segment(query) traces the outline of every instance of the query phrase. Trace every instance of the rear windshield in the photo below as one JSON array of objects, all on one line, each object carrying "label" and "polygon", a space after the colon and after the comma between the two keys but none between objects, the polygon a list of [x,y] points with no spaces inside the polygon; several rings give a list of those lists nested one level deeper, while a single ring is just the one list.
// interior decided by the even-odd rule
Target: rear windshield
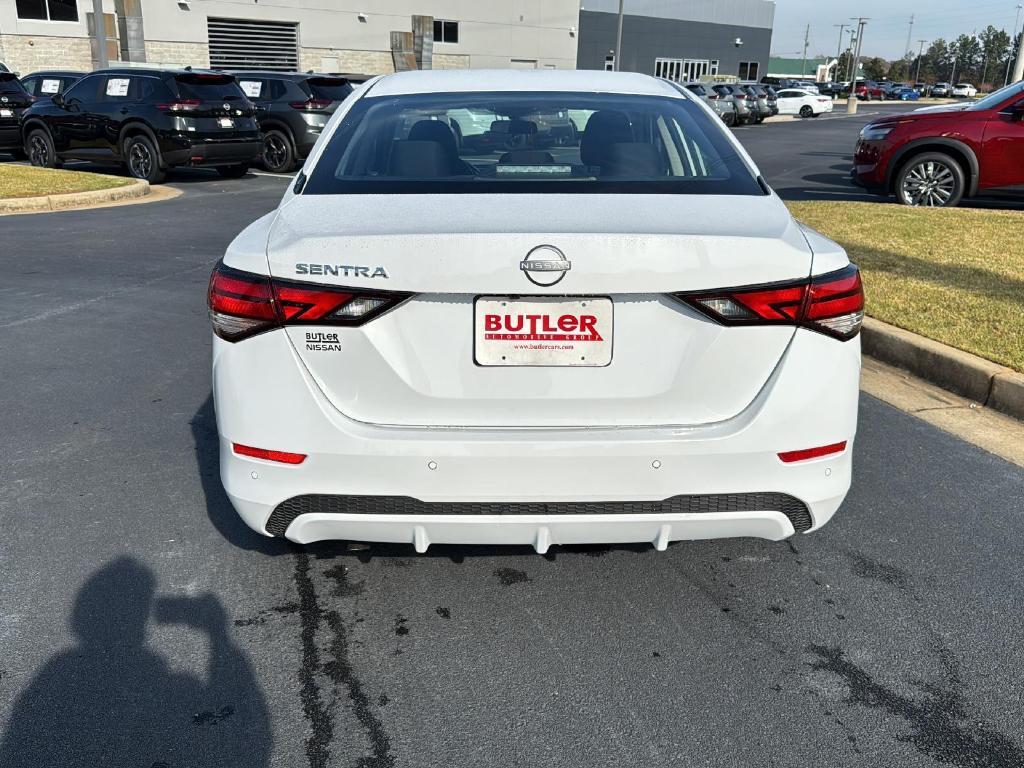
[{"label": "rear windshield", "polygon": [[439,93],[362,99],[349,111],[329,142],[303,191],[314,194],[537,192],[568,193],[653,193],[763,195],[762,189],[721,128],[698,104],[683,98],[606,94],[506,92],[502,93]]},{"label": "rear windshield", "polygon": [[312,78],[306,81],[313,97],[317,99],[335,101],[342,101],[354,90],[347,80],[340,78]]},{"label": "rear windshield", "polygon": [[206,101],[221,101],[244,100],[245,96],[233,77],[224,75],[182,75],[175,78],[180,96],[186,99],[196,99]]},{"label": "rear windshield", "polygon": [[5,93],[13,93],[22,94],[26,93],[25,89],[15,75],[8,73],[0,73],[0,92]]}]

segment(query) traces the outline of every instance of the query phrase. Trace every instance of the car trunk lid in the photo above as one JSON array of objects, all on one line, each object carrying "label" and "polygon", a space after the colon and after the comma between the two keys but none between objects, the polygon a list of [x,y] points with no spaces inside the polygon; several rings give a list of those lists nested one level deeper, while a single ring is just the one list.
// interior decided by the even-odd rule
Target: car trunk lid
[{"label": "car trunk lid", "polygon": [[[293,198],[278,213],[268,244],[269,269],[274,278],[359,288],[414,292],[413,298],[358,328],[295,326],[286,330],[301,361],[321,391],[339,411],[356,420],[379,424],[445,427],[569,427],[709,424],[736,416],[754,400],[781,359],[795,331],[792,326],[722,327],[667,294],[807,278],[812,255],[797,225],[777,198],[669,195],[544,195],[304,195]],[[597,367],[480,365],[476,336],[480,333],[477,302],[495,301],[603,301],[611,313],[609,361]],[[554,246],[572,266],[555,285],[535,285],[520,266],[537,246]],[[742,229],[721,212],[740,208],[744,211]],[[322,343],[321,330],[337,334],[338,345]]]}]

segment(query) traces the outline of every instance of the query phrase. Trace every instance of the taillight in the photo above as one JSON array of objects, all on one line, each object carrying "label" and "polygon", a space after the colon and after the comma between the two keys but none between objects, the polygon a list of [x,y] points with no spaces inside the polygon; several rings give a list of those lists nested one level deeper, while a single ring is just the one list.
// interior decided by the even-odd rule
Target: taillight
[{"label": "taillight", "polygon": [[201,101],[197,99],[180,99],[172,103],[156,105],[157,109],[169,112],[189,112],[198,110],[201,105]]},{"label": "taillight", "polygon": [[862,284],[858,268],[852,264],[844,269],[802,281],[693,293],[672,294],[674,297],[724,325],[791,325],[805,327],[845,341],[857,335],[862,325],[864,310],[864,297]]},{"label": "taillight", "polygon": [[236,341],[276,327],[303,324],[357,326],[369,321],[401,303],[412,294],[408,293],[328,286],[279,280],[231,268],[219,263],[212,273],[209,285],[208,302],[210,317],[215,334],[228,341]]},{"label": "taillight", "polygon": [[710,100],[717,100],[721,97],[717,94],[708,94],[707,97]]},{"label": "taillight", "polygon": [[810,460],[835,455],[841,453],[846,449],[847,441],[842,441],[837,443],[817,447],[777,453],[779,458],[783,463],[792,463]]},{"label": "taillight", "polygon": [[333,103],[329,100],[311,98],[301,102],[291,102],[290,106],[295,109],[305,111],[320,111],[325,110]]}]

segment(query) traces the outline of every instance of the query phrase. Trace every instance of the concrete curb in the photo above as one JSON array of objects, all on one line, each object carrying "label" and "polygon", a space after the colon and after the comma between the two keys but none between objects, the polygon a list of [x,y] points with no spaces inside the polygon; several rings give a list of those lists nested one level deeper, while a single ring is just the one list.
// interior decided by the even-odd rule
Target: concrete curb
[{"label": "concrete curb", "polygon": [[129,184],[109,189],[21,198],[0,199],[0,214],[55,211],[89,207],[125,200],[133,200],[150,194],[150,184],[144,180],[135,179]]},{"label": "concrete curb", "polygon": [[968,398],[980,404],[1024,420],[1024,375],[1008,368],[872,318],[865,318],[862,334],[862,346],[865,354],[905,370],[927,381]]}]

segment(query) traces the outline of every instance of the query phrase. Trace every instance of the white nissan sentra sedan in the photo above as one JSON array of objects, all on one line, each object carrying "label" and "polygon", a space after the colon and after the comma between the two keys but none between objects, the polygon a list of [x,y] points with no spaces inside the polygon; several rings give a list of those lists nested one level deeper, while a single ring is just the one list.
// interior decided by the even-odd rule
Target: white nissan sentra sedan
[{"label": "white nissan sentra sedan", "polygon": [[276,210],[252,223],[233,241],[210,279],[209,302],[214,334],[213,377],[223,484],[237,511],[252,529],[301,543],[327,539],[411,543],[422,553],[433,543],[527,544],[544,553],[551,544],[647,542],[662,550],[673,540],[745,536],[777,540],[821,527],[832,516],[848,491],[857,414],[863,296],[859,273],[839,246],[795,221],[738,143],[701,102],[664,80],[637,74],[575,71],[405,72],[370,80],[342,104]]}]

